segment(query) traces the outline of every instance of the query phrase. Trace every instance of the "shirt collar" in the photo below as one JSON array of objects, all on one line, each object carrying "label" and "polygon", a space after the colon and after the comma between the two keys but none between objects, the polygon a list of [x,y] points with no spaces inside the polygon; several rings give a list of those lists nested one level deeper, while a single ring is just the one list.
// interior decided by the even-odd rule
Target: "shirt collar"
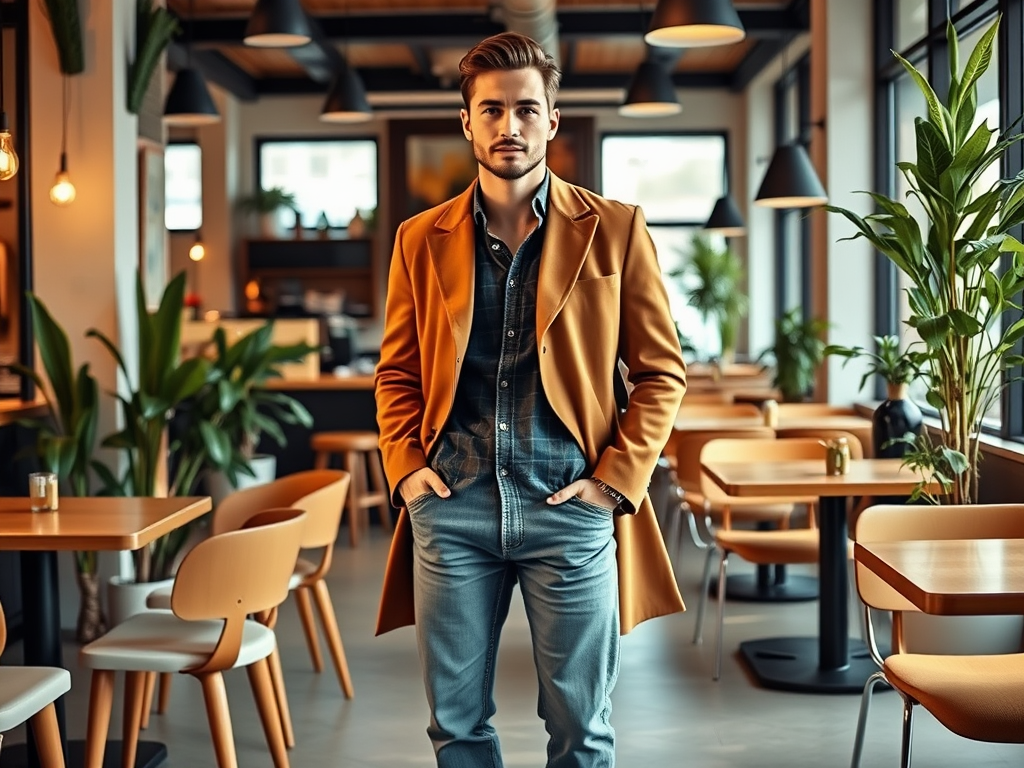
[{"label": "shirt collar", "polygon": [[[543,224],[546,214],[550,184],[550,172],[546,170],[544,178],[532,199],[531,204],[538,221],[538,225]],[[473,214],[475,222],[486,228],[487,220],[482,205],[482,194],[478,183],[474,191]]]}]

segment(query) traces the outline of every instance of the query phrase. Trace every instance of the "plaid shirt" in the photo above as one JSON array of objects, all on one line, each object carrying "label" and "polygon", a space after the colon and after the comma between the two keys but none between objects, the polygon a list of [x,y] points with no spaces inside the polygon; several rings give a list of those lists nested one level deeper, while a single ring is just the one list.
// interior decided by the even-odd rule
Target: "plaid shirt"
[{"label": "plaid shirt", "polygon": [[453,490],[475,483],[487,483],[504,508],[527,501],[538,501],[583,476],[587,468],[583,451],[548,403],[541,382],[536,335],[536,296],[550,178],[547,174],[531,202],[539,224],[513,255],[507,245],[488,233],[486,216],[482,208],[479,187],[474,198],[475,242],[474,316],[470,337],[450,416],[438,442],[430,465]]}]

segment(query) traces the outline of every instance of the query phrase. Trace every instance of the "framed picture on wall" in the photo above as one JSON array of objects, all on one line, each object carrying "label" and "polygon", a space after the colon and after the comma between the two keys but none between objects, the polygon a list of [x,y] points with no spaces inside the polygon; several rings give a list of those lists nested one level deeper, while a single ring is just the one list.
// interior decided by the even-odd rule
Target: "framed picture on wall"
[{"label": "framed picture on wall", "polygon": [[[477,175],[477,166],[470,144],[463,134],[457,114],[450,119],[391,121],[389,125],[389,145],[391,154],[390,189],[390,229],[393,233],[402,221],[449,199],[464,191]],[[547,163],[553,172],[566,181],[593,189],[595,175],[593,145],[594,121],[588,117],[566,117],[561,120],[557,136],[548,144]]]},{"label": "framed picture on wall", "polygon": [[157,308],[167,281],[168,264],[167,249],[167,236],[165,220],[165,183],[164,154],[162,146],[147,140],[140,140],[138,156],[139,172],[139,270],[147,301],[147,305],[152,311]]}]

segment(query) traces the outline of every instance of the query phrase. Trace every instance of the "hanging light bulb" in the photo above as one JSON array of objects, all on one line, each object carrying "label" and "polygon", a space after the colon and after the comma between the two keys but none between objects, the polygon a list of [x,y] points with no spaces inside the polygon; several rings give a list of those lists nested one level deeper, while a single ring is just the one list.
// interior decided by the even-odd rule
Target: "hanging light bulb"
[{"label": "hanging light bulb", "polygon": [[71,181],[67,170],[66,153],[61,152],[60,168],[55,176],[54,181],[49,191],[50,200],[55,204],[59,206],[64,206],[69,205],[76,199],[76,191],[75,187]]},{"label": "hanging light bulb", "polygon": [[7,113],[0,109],[0,181],[10,180],[17,172],[19,167],[19,160],[14,147],[13,138],[8,127]]},{"label": "hanging light bulb", "polygon": [[206,256],[205,246],[202,241],[200,232],[197,229],[195,243],[190,247],[189,254],[189,258],[194,262],[199,262]]},{"label": "hanging light bulb", "polygon": [[0,2],[0,181],[10,180],[17,172],[19,167],[19,160],[14,148],[13,139],[9,129],[8,117],[4,107],[4,95],[2,67],[3,61],[3,41],[2,2]]}]

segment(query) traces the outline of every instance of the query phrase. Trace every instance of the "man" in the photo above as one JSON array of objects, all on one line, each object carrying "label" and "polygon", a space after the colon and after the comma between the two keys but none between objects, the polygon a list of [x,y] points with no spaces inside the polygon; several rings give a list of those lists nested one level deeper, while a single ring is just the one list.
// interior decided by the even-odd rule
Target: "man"
[{"label": "man", "polygon": [[[651,239],[640,211],[567,184],[546,170],[546,144],[556,135],[560,113],[553,106],[561,73],[536,42],[516,33],[503,33],[480,42],[461,60],[462,128],[479,164],[478,178],[465,193],[400,225],[392,258],[383,342],[376,380],[380,444],[395,503],[403,507],[389,559],[378,633],[414,621],[431,715],[429,733],[441,768],[498,768],[503,764],[494,727],[493,675],[499,636],[518,580],[530,625],[539,682],[539,710],[549,733],[548,768],[594,768],[614,765],[614,732],[609,723],[610,696],[618,670],[619,634],[644,619],[683,609],[645,490],[685,390],[685,371]],[[612,389],[620,357],[628,367],[633,389],[626,409],[619,414]]]}]

